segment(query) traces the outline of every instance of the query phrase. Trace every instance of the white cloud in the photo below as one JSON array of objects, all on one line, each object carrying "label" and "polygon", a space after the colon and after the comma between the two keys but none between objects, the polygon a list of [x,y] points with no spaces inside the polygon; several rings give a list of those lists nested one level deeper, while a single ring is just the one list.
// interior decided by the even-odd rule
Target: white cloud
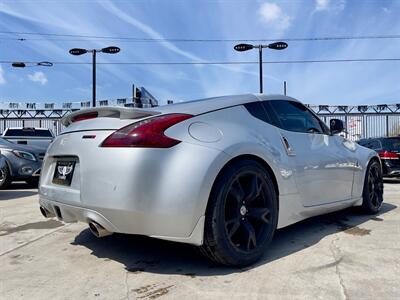
[{"label": "white cloud", "polygon": [[41,85],[45,85],[48,81],[48,80],[43,72],[39,71],[37,72],[32,73],[34,74],[28,74],[28,79],[34,82],[37,82],[41,84]]},{"label": "white cloud", "polygon": [[322,11],[335,10],[339,10],[339,11],[344,9],[346,4],[346,0],[334,0],[336,1],[328,0],[315,0],[315,11]]},{"label": "white cloud", "polygon": [[259,13],[261,17],[262,22],[263,22],[267,25],[271,26],[277,30],[281,33],[290,27],[291,23],[291,19],[287,14],[283,12],[280,6],[274,3],[265,2],[260,6]]},{"label": "white cloud", "polygon": [[0,66],[0,84],[5,84],[6,82],[4,75],[4,71],[1,65]]},{"label": "white cloud", "polygon": [[316,0],[315,6],[315,10],[317,11],[321,11],[329,9],[330,1],[331,0]]}]

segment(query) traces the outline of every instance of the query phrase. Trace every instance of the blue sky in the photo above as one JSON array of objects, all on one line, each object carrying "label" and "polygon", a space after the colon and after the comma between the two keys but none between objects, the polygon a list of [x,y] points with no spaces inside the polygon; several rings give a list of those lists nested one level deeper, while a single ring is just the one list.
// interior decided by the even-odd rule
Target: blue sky
[{"label": "blue sky", "polygon": [[[177,0],[161,1],[40,1],[0,1],[0,31],[9,31],[148,38],[239,39],[301,38],[306,37],[386,35],[400,34],[400,1],[372,0],[357,0],[251,1],[240,0],[202,1]],[[297,64],[264,64],[264,93],[282,93],[283,81],[287,81],[289,95],[297,98],[306,103],[324,104],[399,103],[400,83],[400,62]],[[258,65],[226,65],[222,66],[200,65],[98,65],[98,99],[115,98],[131,96],[131,83],[145,87],[163,103],[167,99],[178,101],[221,95],[254,92],[258,92]],[[116,55],[99,54],[98,62],[136,62],[242,61],[258,61],[258,51],[238,52],[233,50],[234,42],[210,43],[156,42],[151,43],[104,40],[59,38],[32,36],[20,36],[28,39],[24,42],[11,40],[16,35],[0,34],[0,61],[90,62],[90,55],[78,57],[69,55],[68,50],[73,47],[98,48],[114,45],[123,49]],[[57,102],[78,101],[91,98],[91,65],[68,65],[56,64],[50,68],[41,67],[17,69],[3,63],[0,68],[0,102],[17,101]],[[400,39],[384,40],[357,40],[297,42],[290,42],[289,48],[283,51],[264,50],[264,60],[303,60],[365,58],[399,58]]]}]

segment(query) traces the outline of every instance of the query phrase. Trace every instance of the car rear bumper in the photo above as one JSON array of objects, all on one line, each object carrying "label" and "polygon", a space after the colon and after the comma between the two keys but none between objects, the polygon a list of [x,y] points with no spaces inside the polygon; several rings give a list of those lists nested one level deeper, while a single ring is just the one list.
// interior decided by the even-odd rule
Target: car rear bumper
[{"label": "car rear bumper", "polygon": [[156,238],[196,245],[201,245],[203,240],[204,216],[201,216],[197,221],[189,236],[179,236],[168,234],[168,224],[180,223],[179,216],[172,216],[165,218],[160,227],[156,221],[158,216],[151,214],[141,214],[143,213],[114,209],[95,209],[65,204],[60,202],[52,201],[40,196],[39,205],[49,212],[51,216],[56,216],[58,220],[68,223],[79,222],[89,223],[93,222],[98,224],[111,233],[121,233],[145,235]]},{"label": "car rear bumper", "polygon": [[[202,222],[212,185],[219,171],[229,158],[227,154],[214,149],[183,142],[169,149],[121,148],[98,148],[99,142],[110,133],[95,132],[98,140],[82,141],[83,133],[57,138],[50,147],[43,165],[39,189],[40,204],[57,216],[56,209],[60,210],[59,219],[66,222],[86,222],[95,221],[109,231],[130,234],[138,234],[200,245],[202,242]],[[52,181],[57,161],[65,159],[75,161],[75,168],[70,186],[57,185]]]},{"label": "car rear bumper", "polygon": [[385,177],[400,177],[400,168],[396,169],[391,169],[387,170],[387,173],[382,175]]},{"label": "car rear bumper", "polygon": [[400,165],[396,160],[396,164],[393,163],[389,161],[385,161],[383,164],[383,176],[386,177],[400,177]]}]

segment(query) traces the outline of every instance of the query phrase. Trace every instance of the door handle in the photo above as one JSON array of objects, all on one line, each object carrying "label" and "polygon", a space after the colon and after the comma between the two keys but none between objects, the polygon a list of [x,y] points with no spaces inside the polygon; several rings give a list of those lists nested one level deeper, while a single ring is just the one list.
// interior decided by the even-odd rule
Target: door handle
[{"label": "door handle", "polygon": [[283,144],[286,150],[288,156],[295,156],[296,154],[294,150],[291,146],[289,142],[286,137],[282,136],[282,138]]}]

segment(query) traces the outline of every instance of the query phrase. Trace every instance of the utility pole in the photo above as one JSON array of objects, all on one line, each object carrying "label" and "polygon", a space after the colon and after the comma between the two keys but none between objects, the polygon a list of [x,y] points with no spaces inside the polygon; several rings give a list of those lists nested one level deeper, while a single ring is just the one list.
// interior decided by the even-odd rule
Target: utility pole
[{"label": "utility pole", "polygon": [[284,94],[286,97],[287,93],[287,84],[285,80],[284,82]]}]

